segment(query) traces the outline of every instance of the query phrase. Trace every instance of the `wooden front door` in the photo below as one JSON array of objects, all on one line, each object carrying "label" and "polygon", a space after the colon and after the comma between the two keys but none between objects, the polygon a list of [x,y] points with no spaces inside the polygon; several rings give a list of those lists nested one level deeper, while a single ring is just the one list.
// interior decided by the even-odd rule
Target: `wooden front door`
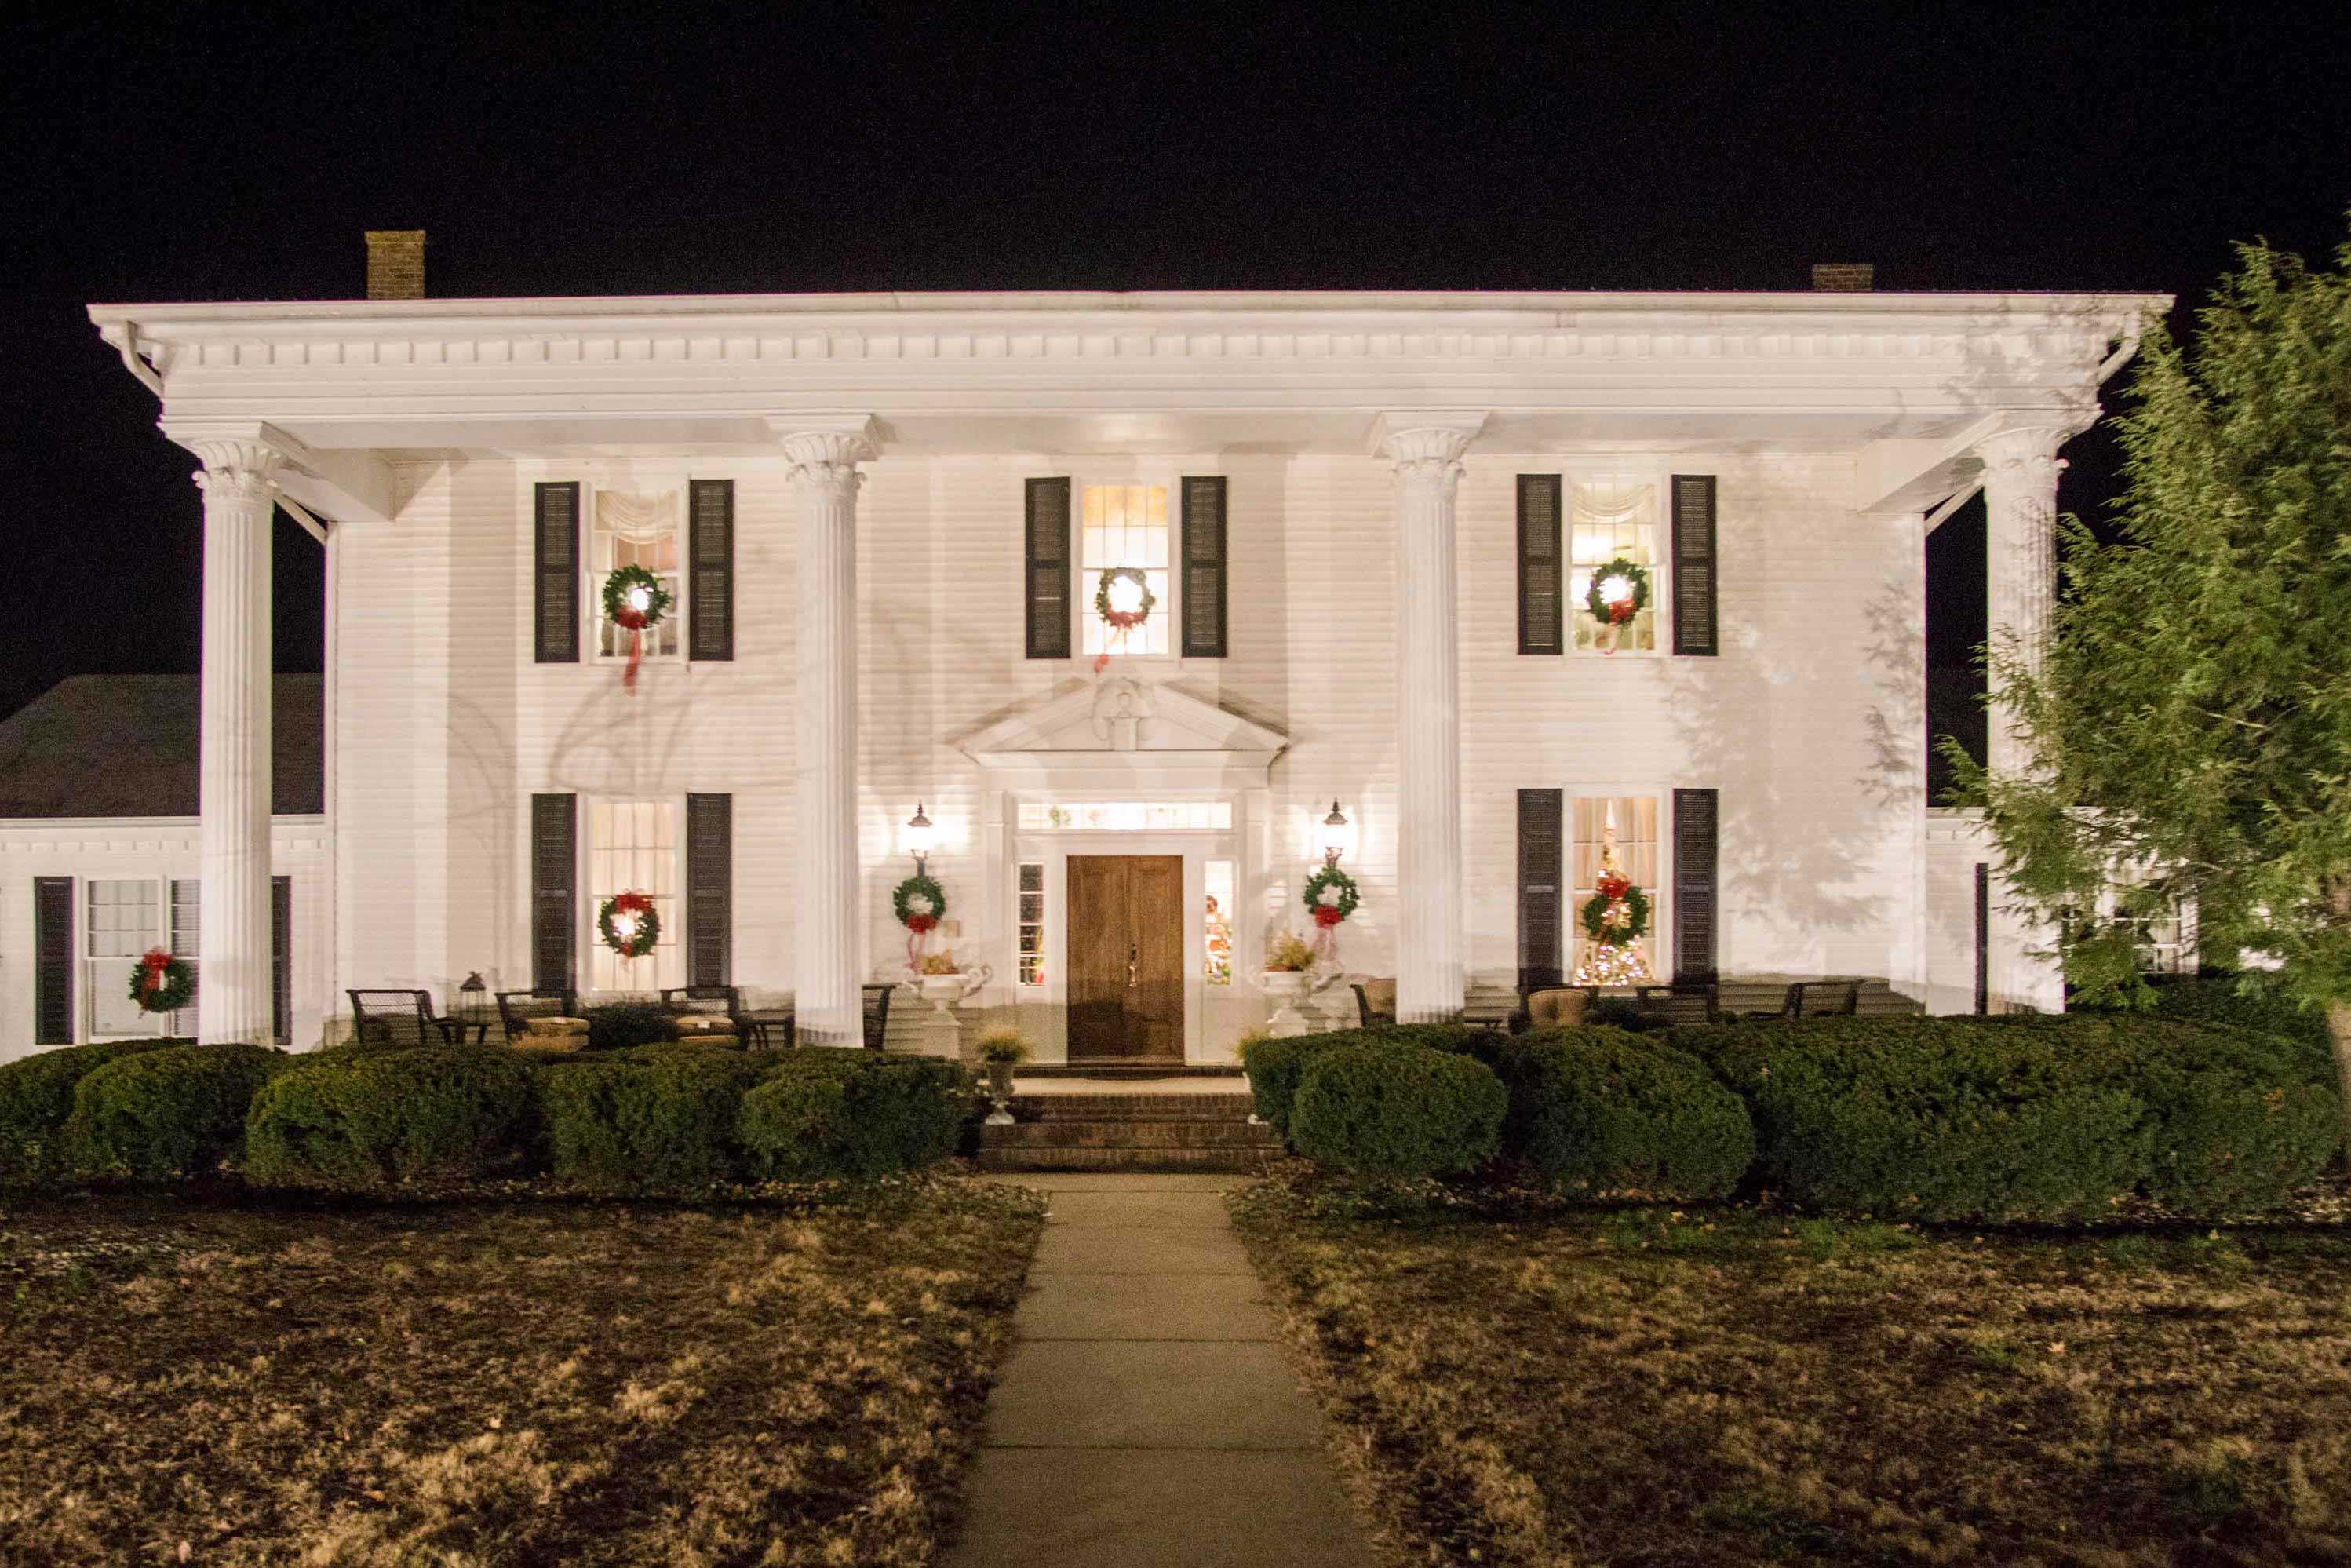
[{"label": "wooden front door", "polygon": [[1068,1053],[1070,1061],[1181,1061],[1184,1054],[1183,864],[1181,856],[1090,855],[1067,859],[1068,946],[1069,950]]}]

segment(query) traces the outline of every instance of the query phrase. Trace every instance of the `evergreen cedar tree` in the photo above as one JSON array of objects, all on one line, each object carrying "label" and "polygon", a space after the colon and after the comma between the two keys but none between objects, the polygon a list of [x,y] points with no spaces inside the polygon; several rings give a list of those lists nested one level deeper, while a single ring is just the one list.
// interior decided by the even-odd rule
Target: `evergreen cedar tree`
[{"label": "evergreen cedar tree", "polygon": [[[2055,924],[2068,977],[2086,998],[2144,1005],[2151,998],[2135,964],[2130,920],[2192,902],[2204,954],[2266,953],[2277,965],[2241,982],[2323,1014],[2346,1092],[2346,1142],[2351,1142],[2351,242],[2328,273],[2261,244],[2239,247],[2240,263],[2199,315],[2192,350],[2150,323],[2119,433],[2126,463],[2114,542],[2100,543],[2077,518],[2063,519],[2064,589],[2043,670],[2032,672],[2013,643],[1988,651],[2015,696],[2015,727],[2043,764],[2032,778],[1992,779],[1946,739],[1963,800],[1982,805],[2018,901]],[[2120,891],[2113,920],[2084,918],[2116,867],[2145,868],[2145,882]]]}]

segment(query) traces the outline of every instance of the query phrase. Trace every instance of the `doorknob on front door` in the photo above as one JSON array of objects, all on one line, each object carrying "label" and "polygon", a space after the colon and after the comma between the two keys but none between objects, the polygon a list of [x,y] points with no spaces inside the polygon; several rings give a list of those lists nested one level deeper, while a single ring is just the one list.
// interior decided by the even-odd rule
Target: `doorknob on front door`
[{"label": "doorknob on front door", "polygon": [[1128,985],[1130,989],[1134,988],[1139,985],[1139,945],[1131,943],[1128,967]]}]

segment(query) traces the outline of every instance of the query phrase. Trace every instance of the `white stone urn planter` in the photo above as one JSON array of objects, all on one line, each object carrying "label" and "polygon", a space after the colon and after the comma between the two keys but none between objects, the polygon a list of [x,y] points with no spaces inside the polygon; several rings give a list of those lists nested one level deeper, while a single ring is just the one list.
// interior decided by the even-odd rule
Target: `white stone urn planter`
[{"label": "white stone urn planter", "polygon": [[918,995],[934,1009],[924,1020],[926,1054],[956,1059],[961,1056],[961,1023],[953,1009],[986,985],[992,977],[992,967],[982,965],[977,970],[917,977],[914,981]]},{"label": "white stone urn planter", "polygon": [[1260,987],[1274,1005],[1274,1009],[1266,1025],[1267,1032],[1277,1037],[1290,1037],[1312,1032],[1311,1026],[1299,1009],[1314,988],[1311,971],[1265,970],[1260,975]]}]

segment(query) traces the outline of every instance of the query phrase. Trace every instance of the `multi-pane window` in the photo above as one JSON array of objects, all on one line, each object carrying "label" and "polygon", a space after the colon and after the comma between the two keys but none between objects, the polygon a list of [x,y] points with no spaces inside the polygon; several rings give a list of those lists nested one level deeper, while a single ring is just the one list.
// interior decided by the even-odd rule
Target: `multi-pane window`
[{"label": "multi-pane window", "polygon": [[1577,969],[1592,945],[1582,920],[1585,905],[1595,894],[1606,852],[1612,844],[1618,869],[1650,902],[1650,927],[1638,945],[1653,976],[1659,976],[1657,941],[1661,913],[1657,901],[1659,880],[1658,802],[1656,797],[1580,797],[1573,801],[1574,837],[1570,871],[1572,887],[1567,913],[1575,943]]},{"label": "multi-pane window", "polygon": [[625,892],[638,892],[650,897],[660,928],[653,952],[625,959],[591,930],[590,985],[596,991],[650,992],[684,984],[682,912],[676,894],[679,866],[676,811],[674,801],[593,801],[589,811],[590,920],[607,900]]},{"label": "multi-pane window", "polygon": [[1044,865],[1040,862],[1028,862],[1019,863],[1017,874],[1017,903],[1018,977],[1020,987],[1041,987],[1045,982],[1046,897]]},{"label": "multi-pane window", "polygon": [[131,976],[138,959],[159,946],[193,963],[196,946],[194,881],[174,881],[171,885],[170,911],[175,921],[184,908],[186,924],[167,939],[162,886],[154,878],[95,879],[88,882],[85,925],[85,985],[89,1039],[192,1034],[194,1022],[193,1007],[167,1016],[145,1012],[131,998]]},{"label": "multi-pane window", "polygon": [[[1080,579],[1076,586],[1084,653],[1166,654],[1170,647],[1168,491],[1162,486],[1084,486],[1081,493]],[[1097,612],[1096,595],[1103,587],[1103,573],[1121,569],[1139,572],[1154,601],[1147,621],[1121,633]],[[1114,609],[1126,609],[1134,586],[1122,579],[1108,585]]]},{"label": "multi-pane window", "polygon": [[[1604,653],[1655,650],[1664,588],[1656,484],[1652,476],[1598,476],[1578,479],[1572,485],[1569,598],[1565,606],[1575,651]],[[1646,573],[1646,602],[1627,615],[1593,616],[1589,606],[1595,576],[1599,576],[1604,604],[1629,603],[1633,581],[1622,574],[1604,574],[1604,569],[1617,561],[1629,562]]]},{"label": "multi-pane window", "polygon": [[1022,801],[1018,808],[1018,826],[1024,831],[1058,830],[1119,831],[1224,831],[1232,827],[1231,801]]},{"label": "multi-pane window", "polygon": [[1235,865],[1230,860],[1210,860],[1204,866],[1205,896],[1204,915],[1204,977],[1208,985],[1229,985],[1232,979],[1233,917],[1235,904]]},{"label": "multi-pane window", "polygon": [[643,495],[601,490],[595,493],[586,598],[596,627],[596,647],[604,657],[627,657],[632,651],[632,632],[603,614],[602,593],[610,573],[634,565],[653,574],[671,596],[671,607],[659,622],[643,632],[643,653],[649,658],[674,655],[684,615],[682,585],[681,495],[674,489]]}]

